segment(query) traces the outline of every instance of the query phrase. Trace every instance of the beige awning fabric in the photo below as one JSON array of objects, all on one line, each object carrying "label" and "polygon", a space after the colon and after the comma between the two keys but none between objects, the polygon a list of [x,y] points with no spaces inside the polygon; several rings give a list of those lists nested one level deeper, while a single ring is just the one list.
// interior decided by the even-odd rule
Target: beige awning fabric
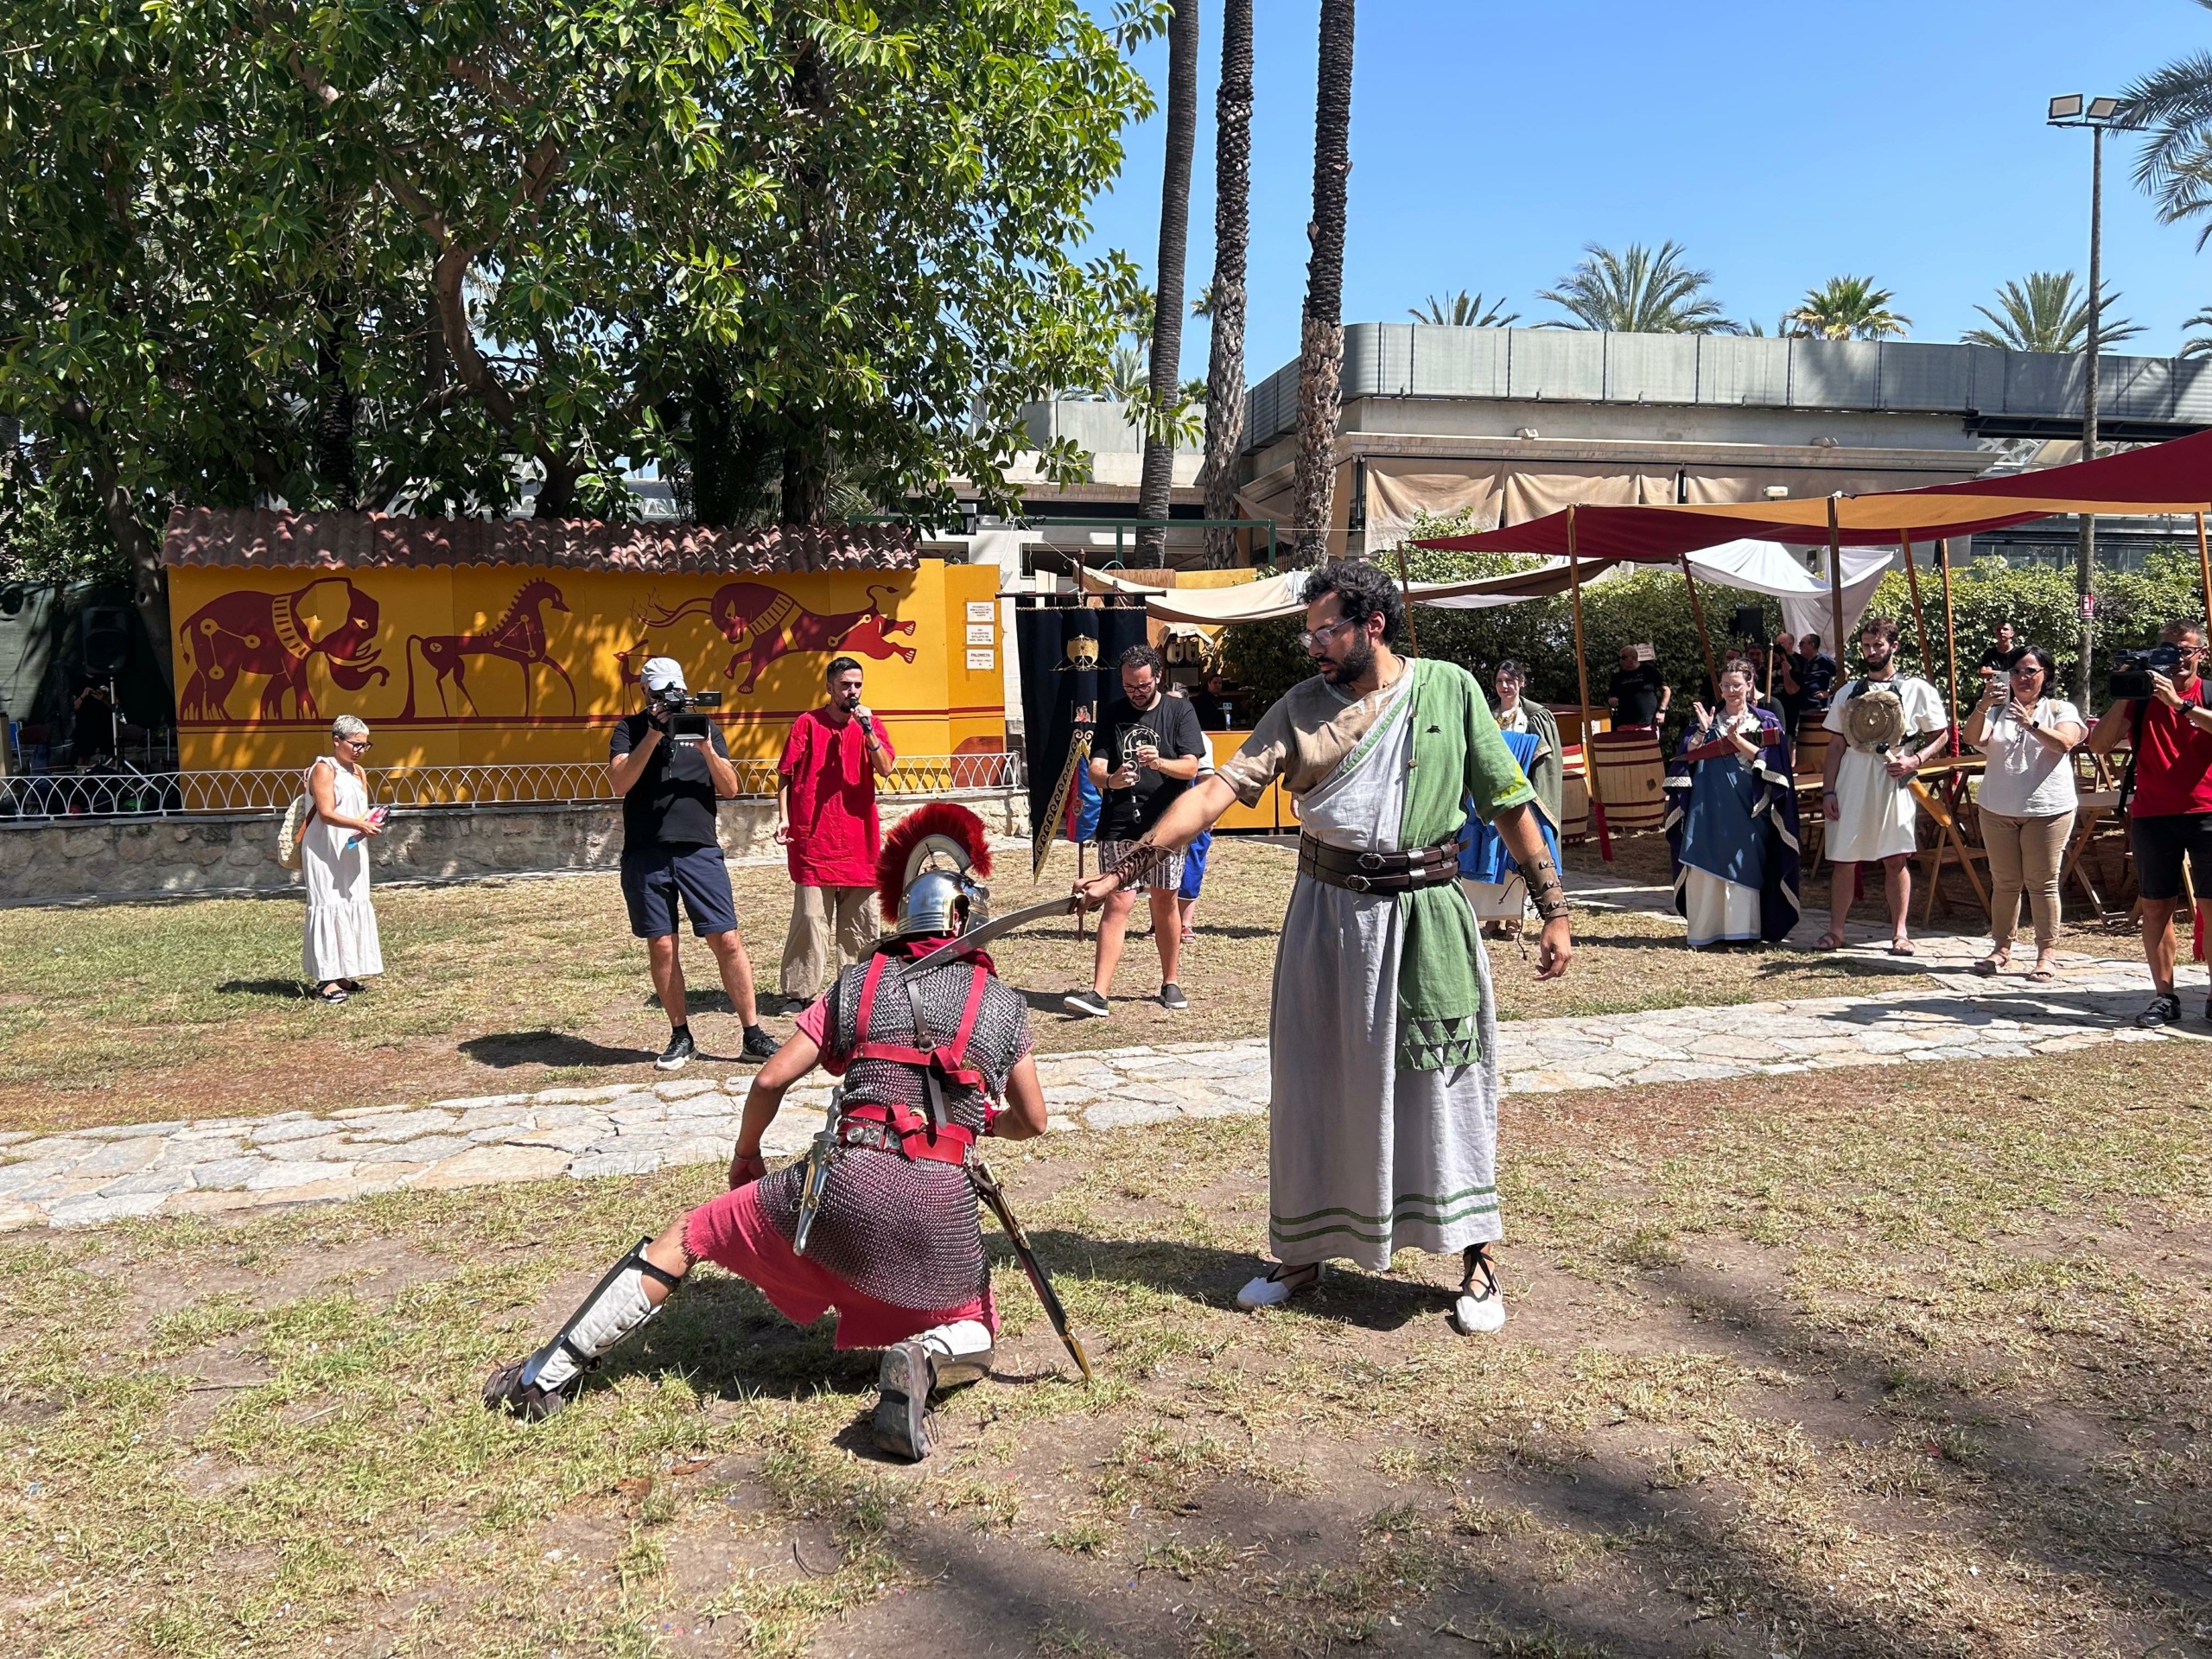
[{"label": "beige awning fabric", "polygon": [[[1301,569],[1228,589],[1166,590],[1121,579],[1110,572],[1086,571],[1083,577],[1088,591],[1144,595],[1148,619],[1157,622],[1186,622],[1209,626],[1281,619],[1302,613],[1306,572]],[[1539,569],[1496,577],[1456,582],[1413,583],[1410,589],[1415,603],[1453,608],[1484,608],[1567,592],[1571,582],[1568,563],[1560,559]],[[1586,585],[1612,569],[1611,560],[1582,560],[1580,575]]]},{"label": "beige awning fabric", "polygon": [[1369,458],[1366,473],[1367,547],[1371,550],[1389,550],[1403,541],[1418,515],[1442,519],[1464,513],[1484,529],[1497,525],[1503,507],[1507,463],[1497,461]]},{"label": "beige awning fabric", "polygon": [[1676,479],[1673,470],[1656,471],[1624,470],[1615,466],[1594,464],[1511,469],[1504,483],[1501,524],[1508,526],[1542,518],[1569,505],[1629,505],[1673,502]]}]

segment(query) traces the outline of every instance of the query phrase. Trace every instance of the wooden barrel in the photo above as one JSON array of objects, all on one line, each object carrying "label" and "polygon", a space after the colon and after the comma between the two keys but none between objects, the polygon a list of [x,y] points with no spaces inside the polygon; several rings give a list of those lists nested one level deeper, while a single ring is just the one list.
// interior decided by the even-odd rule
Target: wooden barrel
[{"label": "wooden barrel", "polygon": [[1793,773],[1799,778],[1817,777],[1822,773],[1827,747],[1833,736],[1821,722],[1821,717],[1809,715],[1800,724],[1793,751]]},{"label": "wooden barrel", "polygon": [[1593,733],[1590,745],[1597,796],[1603,804],[1608,830],[1614,834],[1658,830],[1663,822],[1665,809],[1662,788],[1664,764],[1657,734],[1649,729]]},{"label": "wooden barrel", "polygon": [[1579,845],[1587,840],[1591,830],[1586,770],[1580,745],[1565,745],[1562,749],[1561,823],[1559,828],[1562,845]]}]

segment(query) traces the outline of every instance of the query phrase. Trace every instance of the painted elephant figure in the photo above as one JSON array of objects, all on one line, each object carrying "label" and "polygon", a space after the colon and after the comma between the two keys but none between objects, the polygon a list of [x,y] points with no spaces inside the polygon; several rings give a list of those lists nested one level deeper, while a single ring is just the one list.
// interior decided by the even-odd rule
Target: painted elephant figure
[{"label": "painted elephant figure", "polygon": [[229,701],[242,677],[266,677],[257,713],[263,721],[284,719],[284,697],[290,696],[293,719],[321,717],[308,683],[308,664],[317,656],[323,658],[333,681],[342,690],[355,690],[389,680],[389,670],[377,664],[378,651],[370,644],[380,623],[377,601],[344,576],[327,576],[285,594],[237,590],[217,597],[187,619],[179,632],[188,668],[179,691],[179,716],[188,721],[233,718]]}]

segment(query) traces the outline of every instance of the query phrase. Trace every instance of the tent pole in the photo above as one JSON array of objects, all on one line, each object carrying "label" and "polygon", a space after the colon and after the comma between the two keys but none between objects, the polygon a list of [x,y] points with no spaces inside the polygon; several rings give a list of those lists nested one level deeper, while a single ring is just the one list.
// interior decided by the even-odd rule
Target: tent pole
[{"label": "tent pole", "polygon": [[1960,718],[1958,713],[1958,671],[1951,573],[1948,559],[1948,541],[1946,537],[1937,542],[1939,561],[1942,568],[1945,618],[1950,719],[1950,753],[1960,753]]},{"label": "tent pole", "polygon": [[1916,624],[1917,652],[1923,665],[1932,668],[1932,643],[1928,633],[1912,553],[1909,531],[1901,531],[1899,550],[1905,567]]},{"label": "tent pole", "polygon": [[1412,655],[1417,657],[1421,655],[1414,613],[1414,602],[1410,589],[1410,580],[1408,563],[1404,550],[1404,543],[1401,540],[1395,550],[1401,575],[1407,626]]},{"label": "tent pole", "polygon": [[1843,589],[1837,497],[1831,493],[1827,500],[1832,626],[1835,637],[1832,643],[1834,657],[1840,679],[1847,671]]},{"label": "tent pole", "polygon": [[1681,556],[1681,563],[1694,616],[1698,630],[1712,695],[1717,708],[1720,699],[1714,656],[1700,597],[1686,552]]},{"label": "tent pole", "polygon": [[1599,835],[1602,856],[1608,863],[1612,860],[1609,831],[1605,815],[1595,759],[1585,642],[1574,503],[1567,506],[1567,536],[1570,569],[1570,587],[1580,703],[1578,720],[1586,766],[1586,783],[1593,821]]},{"label": "tent pole", "polygon": [[2200,575],[2208,620],[2212,620],[2212,551],[2208,551],[2206,513],[2199,511],[2195,516],[2200,561]]}]

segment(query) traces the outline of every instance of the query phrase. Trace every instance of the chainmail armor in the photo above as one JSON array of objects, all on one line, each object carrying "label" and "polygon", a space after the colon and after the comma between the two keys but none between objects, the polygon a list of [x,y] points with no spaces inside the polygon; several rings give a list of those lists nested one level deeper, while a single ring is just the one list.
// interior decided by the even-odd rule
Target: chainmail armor
[{"label": "chainmail armor", "polygon": [[[847,1147],[834,1163],[809,1243],[808,1258],[866,1294],[899,1307],[931,1312],[961,1306],[978,1295],[986,1280],[976,1199],[963,1168],[861,1147]],[[1001,1097],[1008,1073],[1032,1046],[1026,1001],[994,976],[988,980],[966,1052],[969,1067],[982,1074],[990,1097]],[[927,1116],[927,1087],[923,1068],[897,1061],[854,1060],[844,1073],[845,1104],[903,1105]],[[931,1045],[950,1044],[957,1033],[973,975],[969,963],[955,961],[931,969],[920,982]],[[841,972],[830,994],[827,1051],[834,1058],[850,1054],[861,1039],[856,1026],[866,962]],[[915,1046],[910,1005],[901,979],[903,963],[888,964],[878,986],[869,1039]],[[804,1164],[770,1173],[758,1185],[762,1214],[787,1241],[795,1235]],[[981,1137],[985,1125],[986,1092],[950,1083],[944,1089],[948,1118]]]}]

